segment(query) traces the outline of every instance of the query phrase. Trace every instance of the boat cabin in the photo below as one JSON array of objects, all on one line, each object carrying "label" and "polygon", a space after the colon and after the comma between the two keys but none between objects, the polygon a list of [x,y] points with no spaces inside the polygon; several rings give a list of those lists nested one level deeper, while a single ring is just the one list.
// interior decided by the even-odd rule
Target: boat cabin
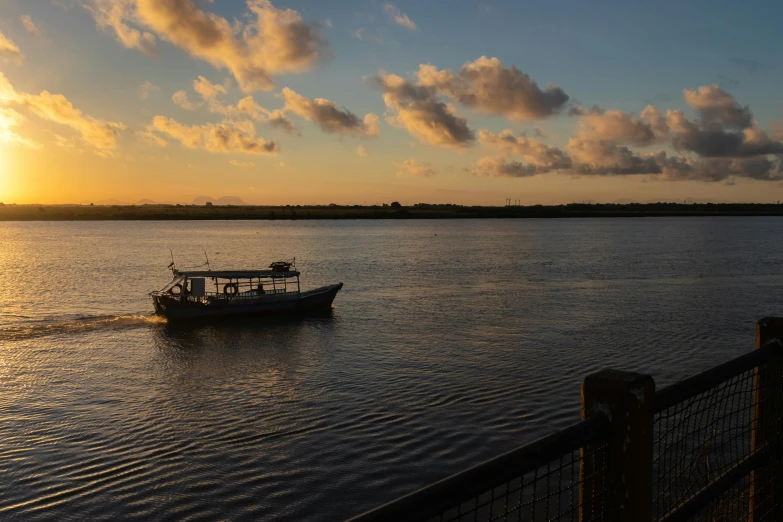
[{"label": "boat cabin", "polygon": [[188,271],[174,271],[175,278],[158,293],[176,298],[183,302],[208,304],[218,301],[225,301],[233,304],[246,303],[283,298],[297,298],[300,293],[300,272],[291,269],[291,264],[283,262],[272,263],[269,270]]}]

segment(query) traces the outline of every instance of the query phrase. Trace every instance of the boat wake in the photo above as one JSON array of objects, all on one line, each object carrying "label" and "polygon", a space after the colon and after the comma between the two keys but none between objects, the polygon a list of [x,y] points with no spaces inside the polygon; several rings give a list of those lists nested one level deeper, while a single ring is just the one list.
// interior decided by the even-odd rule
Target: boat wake
[{"label": "boat wake", "polygon": [[0,326],[0,341],[16,341],[44,337],[88,332],[105,329],[114,329],[118,330],[142,327],[166,323],[166,319],[156,315],[133,314],[125,315],[109,315],[80,317],[68,320],[46,320],[13,325]]}]

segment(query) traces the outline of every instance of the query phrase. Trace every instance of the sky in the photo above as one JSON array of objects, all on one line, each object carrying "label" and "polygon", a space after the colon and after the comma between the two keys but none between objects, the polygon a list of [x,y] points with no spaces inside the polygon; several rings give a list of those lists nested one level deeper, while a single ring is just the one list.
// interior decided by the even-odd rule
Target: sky
[{"label": "sky", "polygon": [[718,201],[773,202],[783,198],[783,43],[781,2],[677,1],[642,2],[398,0],[392,3],[370,0],[1,0],[0,5],[0,203],[191,202],[198,197],[237,197],[251,204],[376,204],[384,202],[503,205],[508,198],[526,205],[580,202]]}]

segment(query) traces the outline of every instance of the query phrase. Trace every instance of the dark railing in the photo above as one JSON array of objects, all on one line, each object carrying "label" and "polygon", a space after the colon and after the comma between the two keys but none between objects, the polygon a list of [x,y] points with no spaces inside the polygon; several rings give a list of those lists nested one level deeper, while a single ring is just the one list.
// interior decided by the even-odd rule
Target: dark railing
[{"label": "dark railing", "polygon": [[[773,445],[780,440],[779,388],[781,380],[781,345],[775,340],[755,351],[661,390],[656,394],[654,424],[653,466],[653,514],[657,520],[689,520],[695,517],[710,520],[744,520],[754,510],[754,520],[778,520],[771,511],[772,501],[770,488],[753,492],[753,505],[749,505],[750,495],[753,484],[753,472],[778,455]],[[769,434],[768,440],[760,441],[760,435]]]},{"label": "dark railing", "polygon": [[783,348],[779,340],[783,337],[783,319],[767,318],[757,324],[757,350],[657,391],[650,376],[607,370],[586,377],[582,389],[583,420],[573,426],[468,469],[352,519],[360,522],[399,521],[454,521],[543,520],[677,521],[692,520],[717,521],[749,520],[754,522],[783,520]]},{"label": "dark railing", "polygon": [[300,295],[299,291],[287,291],[283,289],[269,290],[262,294],[256,293],[244,293],[232,295],[218,294],[208,294],[204,296],[197,296],[189,295],[185,296],[185,300],[190,303],[201,304],[206,305],[222,303],[228,305],[239,305],[269,302],[273,302],[290,298]]},{"label": "dark railing", "polygon": [[[475,466],[353,519],[362,522],[422,521],[503,520],[527,520],[578,519],[580,508],[589,500],[603,497],[606,463],[604,448],[609,432],[610,423],[606,416],[596,415],[559,432]],[[603,506],[597,506],[590,520],[603,520]],[[593,471],[588,477],[579,473],[586,460]],[[586,447],[593,447],[592,451],[582,451]]]}]

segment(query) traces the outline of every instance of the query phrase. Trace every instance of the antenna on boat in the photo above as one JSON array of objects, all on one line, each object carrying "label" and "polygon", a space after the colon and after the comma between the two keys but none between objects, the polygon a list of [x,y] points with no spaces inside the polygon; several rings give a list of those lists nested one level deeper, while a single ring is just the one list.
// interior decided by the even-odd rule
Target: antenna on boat
[{"label": "antenna on boat", "polygon": [[208,268],[208,271],[211,271],[211,269],[208,258],[206,251],[204,251],[205,256],[206,260],[206,264]]},{"label": "antenna on boat", "polygon": [[173,254],[173,252],[170,248],[171,262],[168,267],[168,268],[172,270],[172,272],[175,276],[177,273],[177,271]]}]

